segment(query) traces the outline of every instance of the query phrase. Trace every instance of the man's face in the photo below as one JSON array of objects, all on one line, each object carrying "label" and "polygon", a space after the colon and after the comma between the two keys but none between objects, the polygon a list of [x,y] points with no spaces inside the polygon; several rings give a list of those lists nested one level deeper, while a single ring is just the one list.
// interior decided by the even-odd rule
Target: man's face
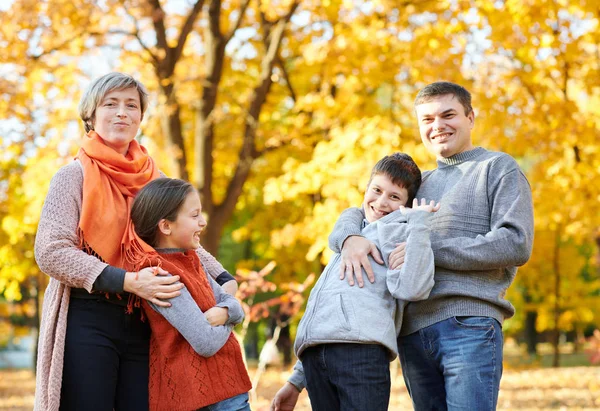
[{"label": "man's face", "polygon": [[472,110],[467,116],[463,107],[455,96],[451,94],[447,94],[436,97],[428,102],[420,104],[415,107],[418,121],[421,138],[426,148],[438,158],[447,158],[473,148],[471,140],[471,131],[474,125],[474,114]]}]

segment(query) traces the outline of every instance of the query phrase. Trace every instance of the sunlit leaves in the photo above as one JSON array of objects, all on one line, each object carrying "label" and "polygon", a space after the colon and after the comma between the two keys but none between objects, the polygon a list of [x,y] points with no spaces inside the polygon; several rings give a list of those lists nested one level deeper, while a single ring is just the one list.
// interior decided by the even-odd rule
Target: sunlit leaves
[{"label": "sunlit leaves", "polygon": [[[519,311],[526,306],[518,294],[527,289],[540,313],[539,330],[552,328],[554,297],[559,299],[561,328],[598,320],[598,283],[590,273],[596,273],[593,242],[600,226],[600,98],[598,9],[596,2],[540,1],[397,1],[303,0],[285,30],[279,56],[270,78],[273,82],[256,124],[255,148],[262,154],[254,161],[231,221],[244,221],[232,228],[234,240],[247,243],[252,255],[234,257],[250,270],[273,259],[278,263],[271,282],[278,285],[319,272],[328,259],[327,237],[341,209],[360,205],[371,167],[381,157],[397,150],[410,153],[423,170],[435,167],[434,160],[421,145],[411,104],[418,89],[431,81],[448,80],[462,84],[472,92],[476,116],[473,143],[511,154],[519,161],[531,184],[535,209],[536,239],[532,261],[522,269],[508,295]],[[90,78],[114,68],[137,75],[151,91],[151,104],[144,121],[141,138],[167,175],[178,175],[174,161],[185,149],[191,181],[201,179],[193,165],[200,156],[195,141],[198,109],[207,73],[208,21],[205,7],[195,24],[173,74],[165,78],[157,75],[167,52],[159,47],[155,23],[164,22],[167,47],[174,47],[186,16],[194,2],[161,1],[162,11],[151,8],[146,0],[68,2],[17,0],[1,17],[0,116],[3,120],[1,205],[2,229],[0,239],[11,248],[2,254],[6,273],[19,280],[30,274],[32,234],[48,179],[74,152],[82,131],[75,106]],[[214,125],[212,192],[216,206],[226,198],[237,165],[252,94],[259,80],[265,51],[264,23],[282,17],[291,4],[288,0],[253,0],[225,52],[219,92],[210,118]],[[168,145],[163,117],[175,108],[159,90],[172,84],[177,94],[184,147]],[[226,33],[233,29],[245,0],[222,1],[221,30]],[[557,272],[550,259],[558,239],[559,294],[550,278]],[[9,289],[7,274],[2,274],[4,291]]]}]

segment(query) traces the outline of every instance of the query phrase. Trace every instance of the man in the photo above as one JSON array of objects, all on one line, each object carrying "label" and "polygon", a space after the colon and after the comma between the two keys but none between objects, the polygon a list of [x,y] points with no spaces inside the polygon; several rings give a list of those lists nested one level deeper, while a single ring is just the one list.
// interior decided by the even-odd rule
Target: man
[{"label": "man", "polygon": [[[531,191],[526,178],[511,156],[473,146],[471,136],[475,118],[469,92],[457,84],[446,82],[437,82],[427,86],[419,92],[415,101],[415,110],[423,143],[428,150],[437,157],[438,168],[425,173],[417,196],[441,202],[441,208],[433,217],[431,238],[435,264],[435,285],[427,300],[410,303],[404,313],[403,324],[398,343],[404,378],[416,410],[492,410],[496,408],[502,370],[503,320],[514,315],[514,308],[504,297],[516,273],[516,267],[524,264],[530,257],[533,239],[533,216]],[[360,236],[360,223],[364,217],[361,209],[344,210],[330,237],[330,247],[337,252],[342,249],[343,269],[351,285],[355,278],[362,287],[362,269],[373,282],[372,271],[367,257],[370,252],[376,260],[381,258],[375,246]],[[404,247],[402,243],[390,256],[390,268],[397,268],[404,260]]]}]

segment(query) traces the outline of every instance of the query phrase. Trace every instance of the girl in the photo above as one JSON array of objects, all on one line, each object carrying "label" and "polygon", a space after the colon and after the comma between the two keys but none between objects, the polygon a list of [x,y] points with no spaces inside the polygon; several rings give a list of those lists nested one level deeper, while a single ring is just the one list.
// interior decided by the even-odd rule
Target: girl
[{"label": "girl", "polygon": [[195,251],[200,246],[200,234],[207,224],[202,215],[199,194],[189,183],[178,179],[160,178],[149,183],[138,193],[132,205],[131,216],[135,231],[141,240],[127,251],[128,258],[136,266],[159,266],[173,275],[178,275],[185,286],[181,291],[181,295],[170,300],[171,307],[165,308],[144,300],[143,306],[151,327],[149,395],[150,411],[190,410],[212,411],[223,410],[250,410],[248,403],[248,394],[251,384],[243,362],[240,346],[231,332],[233,326],[243,320],[243,312],[241,306],[235,298],[225,293],[217,283],[207,276]]}]

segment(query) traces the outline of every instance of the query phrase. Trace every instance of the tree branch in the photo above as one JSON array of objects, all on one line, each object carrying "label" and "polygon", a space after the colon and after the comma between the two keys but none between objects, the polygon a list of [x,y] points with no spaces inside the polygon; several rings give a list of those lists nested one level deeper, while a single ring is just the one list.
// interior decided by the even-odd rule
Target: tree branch
[{"label": "tree branch", "polygon": [[[271,75],[283,36],[285,28],[299,4],[296,0],[290,7],[287,14],[275,23],[268,22],[261,12],[261,18],[265,25],[265,43],[267,49],[261,65],[260,83],[254,89],[246,119],[246,124],[243,142],[239,154],[239,160],[234,175],[228,185],[224,201],[218,206],[216,211],[220,214],[228,214],[232,212],[250,172],[253,161],[257,158],[259,153],[254,145],[260,112],[272,83]],[[270,26],[274,26],[272,32]]]},{"label": "tree branch", "polygon": [[209,8],[209,29],[212,35],[216,38],[222,39],[222,34],[220,30],[220,22],[221,4],[221,0],[211,0]]},{"label": "tree branch", "polygon": [[241,25],[243,19],[249,6],[250,0],[245,0],[241,7],[239,16],[238,17],[231,31],[226,35],[225,39],[225,43],[228,44],[229,42]]},{"label": "tree branch", "polygon": [[281,69],[283,74],[284,79],[286,83],[288,90],[290,93],[291,97],[295,103],[297,99],[296,94],[292,85],[286,68],[285,67],[284,63],[282,60],[280,55],[278,54],[276,57],[276,62]]},{"label": "tree branch", "polygon": [[[28,54],[28,58],[30,58],[35,61],[52,52],[60,50],[68,44],[84,35],[86,33],[79,32],[61,42],[57,45],[44,50],[39,53],[34,55],[32,54]],[[91,32],[87,34],[92,34]]]},{"label": "tree branch", "polygon": [[174,52],[173,59],[175,62],[179,60],[188,37],[194,26],[196,20],[198,16],[201,11],[204,4],[204,0],[197,0],[197,1],[187,17],[185,22],[181,30]]},{"label": "tree branch", "polygon": [[159,0],[147,0],[152,7],[151,17],[155,30],[157,39],[157,43],[158,47],[167,51],[168,45],[166,35],[166,30],[164,20],[165,13],[162,8],[160,4]]},{"label": "tree branch", "polygon": [[[149,54],[154,63],[158,64],[159,60],[155,53],[143,42],[139,34],[139,29],[135,21],[135,32],[128,32],[130,31],[116,29],[107,31],[107,34],[120,34],[130,36],[135,38],[143,49]],[[102,33],[93,33],[98,35],[102,35]]]}]

